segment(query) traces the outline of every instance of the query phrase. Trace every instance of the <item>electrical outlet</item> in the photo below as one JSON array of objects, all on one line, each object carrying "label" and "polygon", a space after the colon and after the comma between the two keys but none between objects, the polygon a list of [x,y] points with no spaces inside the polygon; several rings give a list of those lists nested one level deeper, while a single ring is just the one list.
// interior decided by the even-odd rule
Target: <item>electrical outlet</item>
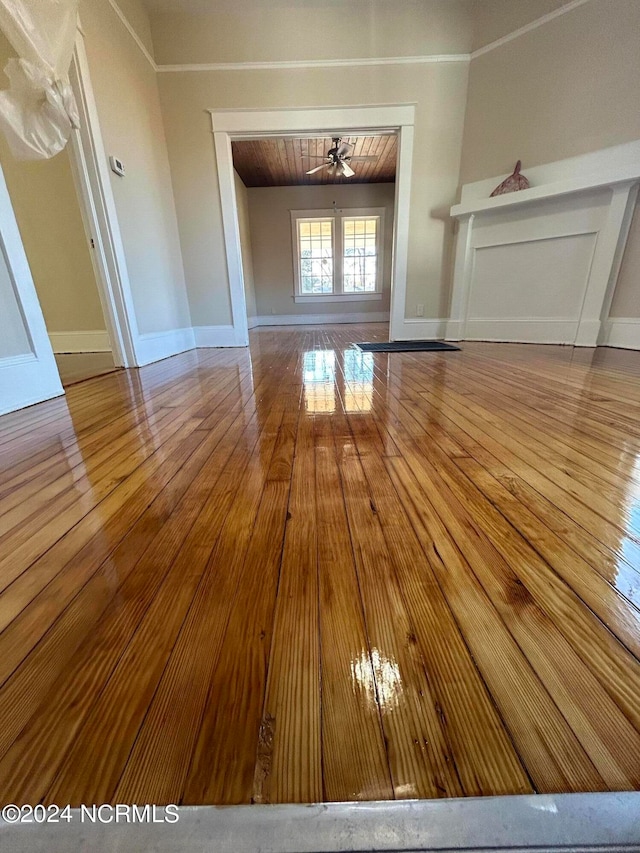
[{"label": "electrical outlet", "polygon": [[276,312],[274,308],[271,309],[271,314],[274,315],[276,314]]},{"label": "electrical outlet", "polygon": [[417,304],[416,307],[416,316],[419,317],[423,317],[424,315],[424,304]]}]

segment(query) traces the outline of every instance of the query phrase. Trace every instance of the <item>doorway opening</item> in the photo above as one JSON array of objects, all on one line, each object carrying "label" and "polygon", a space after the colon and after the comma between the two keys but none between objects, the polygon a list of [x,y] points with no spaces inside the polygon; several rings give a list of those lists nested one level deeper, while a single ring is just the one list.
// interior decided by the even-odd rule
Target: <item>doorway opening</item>
[{"label": "doorway opening", "polygon": [[2,139],[0,154],[10,196],[47,330],[63,385],[115,370],[116,366],[91,256],[91,238],[84,229],[68,147],[51,159],[32,162],[19,162],[11,157]]},{"label": "doorway opening", "polygon": [[[412,105],[253,111],[224,110],[211,111],[231,297],[235,345],[247,346],[249,326],[269,324],[287,317],[286,325],[294,325],[301,316],[326,323],[327,314],[342,314],[344,323],[345,303],[384,302],[383,285],[384,226],[379,211],[387,205],[350,207],[335,196],[348,179],[344,172],[334,181],[325,180],[324,169],[312,170],[332,153],[326,145],[337,149],[346,141],[353,155],[360,137],[363,145],[381,144],[383,151],[397,146],[389,162],[395,166],[392,212],[387,251],[388,264],[388,337],[392,340],[402,336],[405,306],[414,109]],[[250,160],[258,144],[273,153],[269,161],[288,174],[303,173],[303,183],[272,189],[293,191],[303,200],[315,174],[319,174],[318,185],[327,196],[324,207],[305,207],[302,200],[279,203],[287,213],[286,239],[282,225],[274,238],[275,218],[265,230],[260,226],[259,246],[253,233],[243,242],[241,233],[260,219],[246,196],[251,191],[241,179],[243,155]],[[363,261],[362,276],[352,260],[365,252],[368,235],[383,276],[371,275],[373,262]],[[287,258],[289,276],[272,268],[263,279],[264,269]],[[330,240],[325,247],[312,230],[324,227]],[[349,231],[364,228],[365,241],[354,241]],[[283,301],[300,309],[277,313]],[[256,259],[260,264],[258,288],[265,290],[260,297],[256,289]],[[366,219],[377,221],[372,233],[367,235]],[[310,222],[309,234],[302,235],[299,223]],[[250,270],[254,283],[245,280],[245,267]],[[251,247],[251,263],[247,263],[247,242]],[[275,166],[267,164],[261,170],[274,172]],[[274,247],[278,242],[288,247],[284,252]],[[357,173],[357,160],[349,171]],[[301,237],[310,237],[303,247]],[[309,165],[301,169],[298,160]],[[325,307],[334,304],[331,313]]]},{"label": "doorway opening", "polygon": [[231,144],[234,170],[234,181],[248,327],[349,324],[376,324],[371,333],[388,337],[395,210],[395,183],[398,143],[397,133],[393,132],[352,135],[294,135],[235,140]]}]

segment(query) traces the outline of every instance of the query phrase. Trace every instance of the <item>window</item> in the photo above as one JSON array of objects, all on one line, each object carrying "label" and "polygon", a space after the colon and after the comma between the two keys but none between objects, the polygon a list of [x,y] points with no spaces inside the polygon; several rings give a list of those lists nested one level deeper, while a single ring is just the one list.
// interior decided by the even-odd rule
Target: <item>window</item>
[{"label": "window", "polygon": [[384,231],[384,209],[349,209],[335,212],[331,210],[301,211],[291,211],[294,254],[295,293],[294,298],[296,302],[311,302],[374,299],[382,299],[382,235]]},{"label": "window", "polygon": [[343,275],[343,293],[375,292],[377,288],[377,268],[378,254],[377,239],[378,217],[371,216],[355,218],[342,217]]},{"label": "window", "polygon": [[317,294],[331,294],[334,289],[334,274],[333,219],[297,219],[298,240],[300,293],[308,295]]}]

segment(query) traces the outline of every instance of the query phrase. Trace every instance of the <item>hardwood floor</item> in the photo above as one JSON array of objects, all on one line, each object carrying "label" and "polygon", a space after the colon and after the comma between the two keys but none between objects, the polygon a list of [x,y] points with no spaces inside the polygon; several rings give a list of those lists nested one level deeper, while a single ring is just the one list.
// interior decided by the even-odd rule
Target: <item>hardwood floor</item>
[{"label": "hardwood floor", "polygon": [[62,383],[64,387],[107,373],[112,372],[117,369],[111,352],[86,352],[84,353],[57,353],[55,357]]},{"label": "hardwood floor", "polygon": [[352,348],[353,340],[385,339],[384,325],[257,329],[247,350],[197,350],[133,371],[116,372],[70,387],[64,397],[0,419],[0,801],[20,803],[267,803],[640,789],[640,353],[544,346],[465,343],[460,353],[370,354]]}]

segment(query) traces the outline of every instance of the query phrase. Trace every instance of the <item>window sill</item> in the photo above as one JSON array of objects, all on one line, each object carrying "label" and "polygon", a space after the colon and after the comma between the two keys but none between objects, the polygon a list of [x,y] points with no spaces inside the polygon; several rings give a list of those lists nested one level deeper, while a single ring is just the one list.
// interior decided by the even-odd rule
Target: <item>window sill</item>
[{"label": "window sill", "polygon": [[362,301],[378,301],[382,300],[382,293],[337,294],[300,295],[296,294],[293,298],[296,303],[307,303],[309,304],[323,302],[331,302],[335,303],[339,302]]}]

